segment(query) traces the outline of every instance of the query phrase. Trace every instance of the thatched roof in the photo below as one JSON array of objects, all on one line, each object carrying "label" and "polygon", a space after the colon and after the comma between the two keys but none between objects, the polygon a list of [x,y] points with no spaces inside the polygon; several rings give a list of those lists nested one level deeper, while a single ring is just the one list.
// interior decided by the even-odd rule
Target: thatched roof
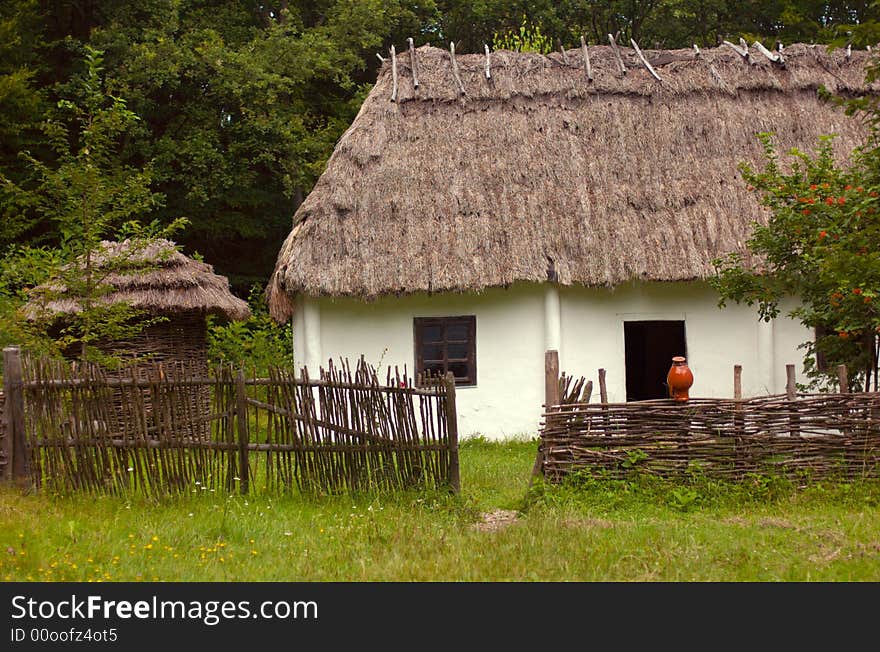
[{"label": "thatched roof", "polygon": [[[214,273],[212,266],[185,256],[169,240],[157,240],[143,246],[135,246],[128,240],[120,242],[103,241],[100,250],[91,257],[96,270],[103,270],[107,274],[98,274],[101,282],[113,289],[101,297],[101,301],[109,303],[124,303],[152,314],[171,314],[189,312],[219,315],[231,320],[243,320],[250,316],[249,304],[230,293],[228,278]],[[29,319],[80,312],[81,308],[78,298],[69,294],[66,287],[57,283],[36,287],[32,292],[33,297],[24,310]]]},{"label": "thatched roof", "polygon": [[589,47],[594,81],[587,81],[581,50],[543,55],[501,51],[490,54],[491,81],[485,78],[485,55],[456,56],[464,94],[460,94],[449,51],[426,46],[415,50],[419,88],[415,89],[408,51],[397,55],[397,102],[391,102],[394,75],[388,59],[354,122],[339,141],[321,178],[295,215],[292,231],[282,246],[267,290],[273,317],[283,321],[291,316],[295,295],[364,297],[418,292],[471,291],[523,281],[612,286],[634,279],[677,280],[705,278],[713,273],[712,259],[731,251],[742,251],[754,221],[767,217],[737,171],[740,161],[762,162],[758,132],[774,131],[781,153],[794,146],[811,150],[821,134],[838,133],[836,149],[843,158],[868,132],[860,122],[817,96],[819,86],[850,95],[879,90],[864,83],[869,54],[796,44],[785,48],[783,68],[752,47],[749,62],[728,47],[703,50],[645,51],[663,82],[656,81],[629,48],[621,49],[627,72],[622,74],[610,45]]}]

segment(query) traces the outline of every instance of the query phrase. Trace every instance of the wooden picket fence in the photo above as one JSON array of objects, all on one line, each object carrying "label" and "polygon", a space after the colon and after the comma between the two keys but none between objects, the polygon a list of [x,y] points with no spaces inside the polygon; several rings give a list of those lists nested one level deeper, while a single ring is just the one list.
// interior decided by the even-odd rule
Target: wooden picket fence
[{"label": "wooden picket fence", "polygon": [[5,413],[5,393],[0,390],[0,478],[7,479],[11,476],[11,467],[9,463],[11,456],[11,448],[9,440],[7,438],[7,433]]},{"label": "wooden picket fence", "polygon": [[[556,483],[575,471],[600,477],[622,479],[637,473],[680,478],[697,474],[739,481],[754,474],[817,479],[824,478],[847,479],[880,477],[880,393],[831,393],[803,394],[795,392],[794,365],[787,365],[788,387],[786,394],[749,398],[692,398],[681,404],[668,399],[620,403],[607,403],[604,373],[600,370],[600,402],[591,402],[592,382],[558,375],[558,360],[548,351],[547,398],[540,434],[540,451],[533,473]],[[740,395],[740,366],[734,368],[735,394]],[[846,388],[846,369],[838,369],[842,387]]]},{"label": "wooden picket fence", "polygon": [[[390,371],[383,385],[374,370],[361,360],[353,370],[347,362],[322,370],[318,379],[276,368],[265,378],[246,377],[242,370],[216,369],[206,378],[193,375],[193,369],[165,364],[114,375],[96,366],[26,358],[20,362],[20,380],[16,380],[16,355],[6,350],[4,381],[6,385],[8,430],[24,444],[12,446],[13,476],[34,488],[59,492],[138,493],[152,496],[177,492],[335,492],[427,487],[459,488],[458,448],[454,380],[445,377],[413,388],[411,380]],[[20,409],[10,411],[9,389]]]}]

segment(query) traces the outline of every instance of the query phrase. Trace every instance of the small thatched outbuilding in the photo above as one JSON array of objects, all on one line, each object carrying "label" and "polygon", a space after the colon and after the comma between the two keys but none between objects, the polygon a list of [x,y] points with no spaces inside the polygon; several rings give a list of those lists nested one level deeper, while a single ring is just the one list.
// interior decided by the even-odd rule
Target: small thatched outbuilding
[{"label": "small thatched outbuilding", "polygon": [[496,435],[535,432],[543,400],[545,349],[559,350],[562,369],[579,374],[607,368],[610,401],[660,396],[671,355],[686,355],[695,375],[693,396],[731,396],[733,364],[742,364],[745,394],[783,391],[786,364],[803,358],[796,346],[810,335],[797,323],[784,317],[766,325],[747,307],[717,308],[717,297],[704,280],[713,274],[712,260],[731,252],[743,253],[754,222],[767,217],[740,176],[739,163],[763,164],[759,132],[774,132],[779,151],[814,148],[820,135],[836,134],[835,149],[841,160],[866,137],[867,127],[818,95],[820,86],[850,96],[879,90],[864,80],[869,53],[797,44],[786,47],[776,62],[755,46],[744,55],[727,46],[702,50],[643,51],[657,78],[633,49],[598,46],[547,55],[506,52],[454,56],[445,49],[423,47],[387,60],[354,122],[339,141],[323,175],[296,214],[267,290],[271,312],[278,321],[294,318],[295,358],[312,368],[335,356],[358,356],[419,371],[453,371],[463,387],[458,399],[460,431]]},{"label": "small thatched outbuilding", "polygon": [[[91,263],[102,283],[108,287],[108,292],[101,295],[99,301],[106,304],[125,303],[151,317],[164,318],[151,324],[126,341],[118,340],[105,343],[101,346],[137,363],[138,359],[172,365],[180,364],[203,375],[207,370],[207,337],[206,319],[208,315],[217,315],[226,320],[243,320],[251,316],[247,302],[231,294],[227,277],[215,274],[211,265],[193,259],[182,254],[171,240],[156,240],[143,245],[136,245],[127,240],[120,242],[103,241],[99,251],[93,254]],[[45,286],[37,289],[25,312],[29,318],[48,318],[62,324],[65,316],[82,311],[81,299],[73,295],[65,287]]]}]

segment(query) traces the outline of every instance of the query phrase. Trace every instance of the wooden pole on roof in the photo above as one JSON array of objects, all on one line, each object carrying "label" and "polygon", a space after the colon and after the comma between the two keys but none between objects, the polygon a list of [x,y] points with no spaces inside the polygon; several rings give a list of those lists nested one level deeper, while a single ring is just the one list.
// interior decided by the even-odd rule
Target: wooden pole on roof
[{"label": "wooden pole on roof", "polygon": [[561,42],[562,41],[558,41],[559,49],[560,50],[563,62],[566,65],[568,65],[568,59],[564,48]]},{"label": "wooden pole on roof", "polygon": [[851,43],[848,43],[846,47],[846,59],[849,60],[851,59],[852,49]]},{"label": "wooden pole on roof", "polygon": [[460,94],[463,95],[465,94],[465,90],[462,82],[460,77],[457,63],[455,55],[455,49],[454,42],[450,42],[450,52],[452,65],[453,75],[458,85]]},{"label": "wooden pole on roof", "polygon": [[778,52],[775,53],[769,50],[762,44],[758,41],[754,41],[754,46],[766,57],[772,62],[779,65],[784,65],[784,60],[781,54]]},{"label": "wooden pole on roof", "polygon": [[662,82],[662,79],[644,56],[634,39],[630,39],[631,43],[632,44],[637,55],[649,72],[658,82]]},{"label": "wooden pole on roof", "polygon": [[391,100],[392,102],[396,102],[397,98],[398,84],[398,75],[396,59],[396,53],[394,45],[391,45],[390,50],[391,57],[392,63],[392,80],[393,82]]},{"label": "wooden pole on roof", "polygon": [[585,72],[587,79],[591,82],[593,81],[593,77],[588,49],[584,36],[582,35],[580,39],[581,43],[581,47],[584,63]]},{"label": "wooden pole on roof", "polygon": [[609,33],[608,37],[621,71],[624,75],[627,72],[626,67],[623,61],[613,35]]},{"label": "wooden pole on roof", "polygon": [[747,47],[742,48],[730,42],[731,41],[723,40],[722,44],[727,46],[739,55],[746,61],[750,61],[750,59]]},{"label": "wooden pole on roof", "polygon": [[490,52],[488,44],[484,44],[485,58],[485,66],[484,73],[487,80],[491,80],[490,61]]},{"label": "wooden pole on roof", "polygon": [[701,52],[699,46],[698,48],[697,44],[693,44],[693,49],[695,52],[695,57],[697,57],[697,58],[701,56]]},{"label": "wooden pole on roof", "polygon": [[385,58],[381,56],[381,54],[377,52],[376,55],[380,62],[384,64],[385,62]]},{"label": "wooden pole on roof", "polygon": [[418,71],[416,55],[413,39],[410,36],[408,39],[409,49],[413,79],[413,85],[414,89],[419,89]]}]

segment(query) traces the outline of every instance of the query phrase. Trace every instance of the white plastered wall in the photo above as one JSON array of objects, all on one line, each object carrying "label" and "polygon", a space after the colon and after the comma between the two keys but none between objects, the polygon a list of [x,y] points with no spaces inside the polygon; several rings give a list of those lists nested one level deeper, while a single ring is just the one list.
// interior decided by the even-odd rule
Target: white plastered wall
[{"label": "white plastered wall", "polygon": [[[544,389],[544,288],[537,285],[518,285],[509,289],[491,289],[479,294],[412,295],[399,298],[384,297],[370,303],[351,299],[306,299],[304,303],[319,313],[322,364],[326,365],[328,359],[348,358],[353,364],[362,354],[370,364],[380,367],[380,377],[384,379],[386,369],[395,365],[413,375],[415,359],[413,321],[414,317],[476,315],[476,350],[477,386],[458,386],[456,394],[460,437],[478,434],[493,438],[536,435]],[[305,360],[311,375],[317,359],[306,350],[297,361]],[[306,322],[306,340],[310,341]]]},{"label": "white plastered wall", "polygon": [[597,368],[606,368],[610,401],[625,401],[624,320],[684,320],[686,330],[688,362],[696,377],[690,396],[733,396],[733,365],[742,364],[744,396],[784,392],[786,363],[794,363],[800,372],[803,354],[797,348],[810,334],[796,322],[782,317],[770,324],[760,323],[753,309],[734,304],[719,310],[716,293],[704,283],[638,283],[613,289],[517,284],[507,289],[491,289],[478,294],[451,293],[381,298],[371,303],[349,298],[298,298],[294,322],[294,354],[298,366],[307,365],[312,376],[329,359],[347,358],[353,363],[362,355],[384,375],[387,366],[414,371],[413,317],[476,315],[477,385],[457,388],[460,436],[481,434],[489,438],[536,435],[544,396],[544,350],[557,347],[560,354],[560,368],[568,374],[593,379],[598,397]]},{"label": "white plastered wall", "polygon": [[731,303],[722,309],[717,306],[718,296],[707,284],[699,282],[676,283],[637,283],[620,286],[614,289],[573,287],[560,289],[562,310],[562,341],[559,367],[571,374],[596,379],[598,368],[605,368],[609,400],[615,402],[626,400],[626,384],[624,322],[647,320],[684,320],[688,363],[694,375],[694,383],[689,393],[695,397],[733,397],[733,365],[742,364],[743,395],[747,397],[785,392],[786,364],[796,364],[798,382],[804,380],[802,373],[803,352],[796,347],[810,337],[810,332],[798,323],[784,316],[794,303],[784,305],[780,317],[768,323],[759,320],[755,309]]}]

